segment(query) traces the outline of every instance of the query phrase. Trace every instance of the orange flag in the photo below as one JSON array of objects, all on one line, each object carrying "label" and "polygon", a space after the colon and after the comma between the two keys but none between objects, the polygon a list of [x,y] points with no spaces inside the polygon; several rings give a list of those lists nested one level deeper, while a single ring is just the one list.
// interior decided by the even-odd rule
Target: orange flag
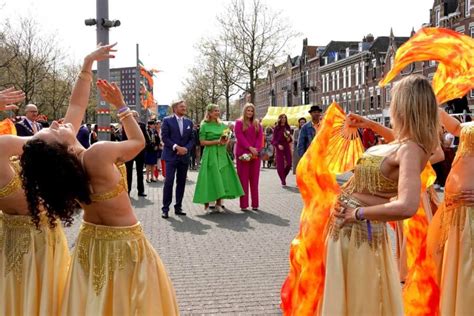
[{"label": "orange flag", "polygon": [[438,68],[433,78],[433,87],[439,105],[453,99],[462,97],[474,88],[474,39],[449,29],[441,28],[423,28],[414,35],[397,50],[392,68],[389,72],[379,84],[382,87],[394,79],[402,70],[413,62],[433,60],[439,62]]}]

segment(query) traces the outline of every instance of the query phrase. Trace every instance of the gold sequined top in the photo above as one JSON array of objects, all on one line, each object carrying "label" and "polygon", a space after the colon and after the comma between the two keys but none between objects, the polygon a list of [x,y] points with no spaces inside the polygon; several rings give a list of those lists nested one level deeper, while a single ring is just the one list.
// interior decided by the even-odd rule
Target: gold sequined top
[{"label": "gold sequined top", "polygon": [[469,126],[464,126],[461,131],[460,138],[460,144],[457,151],[457,155],[460,156],[474,156],[474,125],[467,125]]},{"label": "gold sequined top", "polygon": [[381,194],[385,195],[396,196],[398,192],[398,182],[388,178],[381,173],[381,166],[385,156],[374,155],[366,152],[358,161],[353,171],[353,175],[343,187],[344,191],[350,194],[355,193],[363,193],[368,192],[374,195]]},{"label": "gold sequined top", "polygon": [[117,165],[117,167],[119,170],[121,175],[119,181],[115,187],[115,188],[108,192],[100,193],[92,193],[90,197],[93,202],[98,202],[108,200],[113,198],[116,197],[123,192],[128,190],[126,175],[126,168],[124,163]]},{"label": "gold sequined top", "polygon": [[15,173],[13,177],[4,187],[0,188],[0,199],[6,198],[7,197],[14,193],[22,188],[22,185],[20,175],[21,166],[20,168],[20,162],[18,158],[11,158],[10,163],[13,168]]}]

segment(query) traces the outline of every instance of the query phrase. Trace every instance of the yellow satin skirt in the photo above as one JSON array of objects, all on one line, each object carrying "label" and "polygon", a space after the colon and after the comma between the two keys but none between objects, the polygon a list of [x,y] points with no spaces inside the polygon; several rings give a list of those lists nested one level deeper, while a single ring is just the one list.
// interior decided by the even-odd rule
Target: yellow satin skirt
[{"label": "yellow satin skirt", "polygon": [[[370,229],[367,222],[357,222],[340,228],[341,220],[331,215],[327,229],[325,266],[326,272],[323,299],[319,310],[321,315],[403,315],[402,290],[387,231],[386,223],[380,222],[370,222]],[[343,193],[338,199],[351,207],[363,206],[361,202],[349,195]]]},{"label": "yellow satin skirt", "polygon": [[49,228],[46,218],[41,219],[40,230],[32,223],[30,216],[0,214],[0,315],[58,315],[60,311],[60,306],[66,280],[70,257],[67,241],[62,228],[59,223],[54,229]]},{"label": "yellow satin skirt", "polygon": [[474,311],[474,204],[466,204],[447,194],[445,200],[436,213],[429,227],[428,242],[428,249],[433,256],[437,267],[438,282],[440,286],[440,315],[472,315]]},{"label": "yellow satin skirt", "polygon": [[128,227],[120,227],[102,226],[84,222],[80,229],[73,255],[72,262],[67,281],[63,302],[62,315],[170,315],[179,315],[174,288],[158,255],[146,238],[139,223]]}]

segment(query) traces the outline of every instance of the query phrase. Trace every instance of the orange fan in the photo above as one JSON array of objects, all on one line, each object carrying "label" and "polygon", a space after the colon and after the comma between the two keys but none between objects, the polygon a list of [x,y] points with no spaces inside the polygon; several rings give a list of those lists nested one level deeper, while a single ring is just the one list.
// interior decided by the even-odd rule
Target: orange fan
[{"label": "orange fan", "polygon": [[333,103],[330,107],[334,107],[334,111],[333,116],[334,120],[330,134],[326,156],[328,167],[331,173],[340,174],[353,169],[357,161],[361,157],[365,150],[363,145],[357,128],[349,127],[346,115],[342,109],[337,103]]},{"label": "orange fan", "polygon": [[16,135],[16,129],[14,124],[10,119],[6,119],[2,121],[0,121],[0,135]]}]

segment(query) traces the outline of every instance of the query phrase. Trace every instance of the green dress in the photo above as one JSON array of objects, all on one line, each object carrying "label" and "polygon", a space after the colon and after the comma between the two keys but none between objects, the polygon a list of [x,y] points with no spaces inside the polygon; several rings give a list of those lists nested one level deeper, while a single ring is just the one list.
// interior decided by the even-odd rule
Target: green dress
[{"label": "green dress", "polygon": [[[232,161],[226,149],[226,146],[220,145],[214,145],[210,146],[205,146],[202,158],[195,191],[193,201],[194,203],[203,204],[215,201],[219,199],[233,199],[244,195],[243,190]],[[205,122],[200,126],[199,139],[202,140],[212,141],[219,139],[227,127],[225,124],[213,122]]]}]

